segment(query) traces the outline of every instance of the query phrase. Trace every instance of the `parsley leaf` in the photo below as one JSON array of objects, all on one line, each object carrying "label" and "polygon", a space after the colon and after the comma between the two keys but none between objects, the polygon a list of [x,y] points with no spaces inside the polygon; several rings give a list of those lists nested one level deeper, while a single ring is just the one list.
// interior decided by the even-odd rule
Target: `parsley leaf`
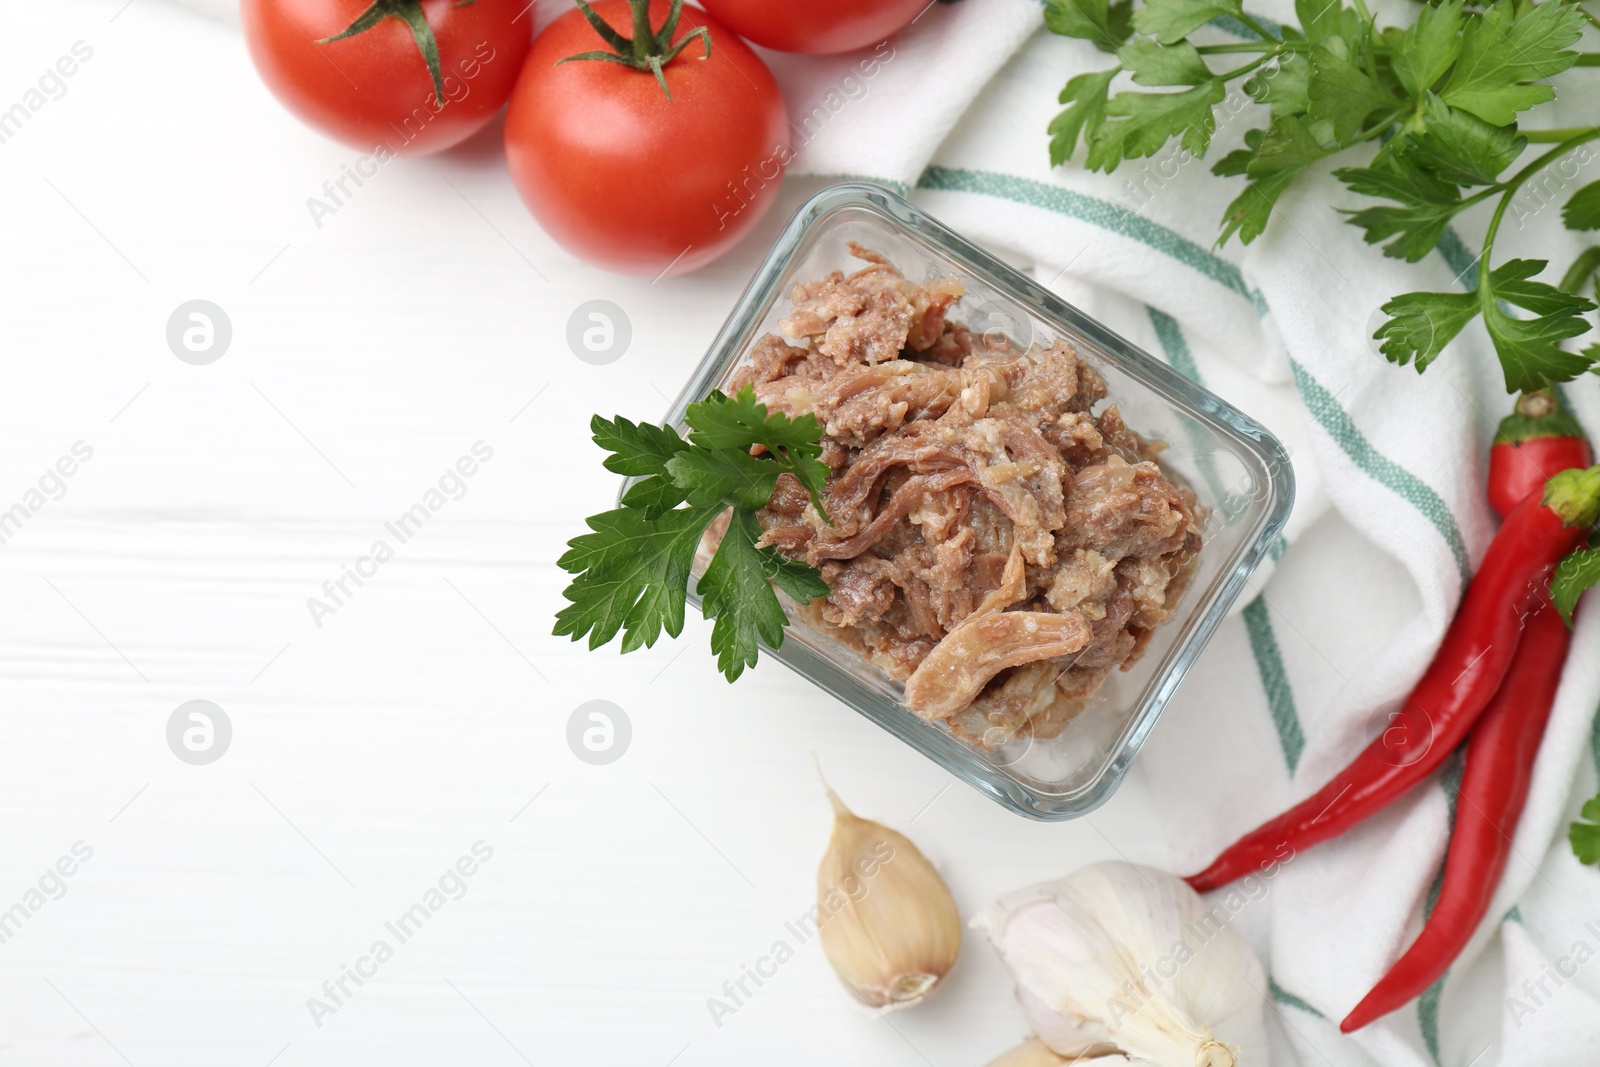
[{"label": "parsley leaf", "polygon": [[1247,245],[1264,231],[1278,198],[1305,167],[1327,155],[1330,150],[1319,142],[1309,126],[1299,116],[1285,115],[1275,119],[1269,129],[1247,131],[1245,138],[1246,148],[1228,154],[1212,168],[1216,174],[1245,173],[1251,180],[1244,189],[1225,209],[1218,246],[1236,234]]},{"label": "parsley leaf", "polygon": [[1136,37],[1121,48],[1116,53],[1124,68],[1131,72],[1135,83],[1148,86],[1198,86],[1212,79],[1212,75],[1195,46],[1186,41],[1170,46],[1164,46],[1147,37]]},{"label": "parsley leaf", "polygon": [[1403,157],[1387,157],[1381,166],[1369,168],[1344,168],[1335,171],[1335,175],[1357,194],[1394,200],[1399,206],[1384,205],[1348,212],[1350,223],[1364,229],[1366,243],[1375,244],[1394,238],[1384,249],[1384,255],[1417,263],[1438,244],[1446,226],[1463,205],[1458,188],[1453,185],[1437,180]]},{"label": "parsley leaf", "polygon": [[1573,552],[1563,559],[1555,571],[1551,585],[1552,600],[1570,629],[1572,625],[1573,612],[1582,593],[1600,582],[1600,547]]},{"label": "parsley leaf", "polygon": [[624,505],[642,510],[650,517],[655,517],[684,501],[684,496],[666,473],[666,462],[689,447],[672,428],[633,423],[621,416],[609,421],[597,415],[590,421],[594,442],[610,453],[603,463],[606,469],[622,475],[640,479],[628,488],[623,497]]},{"label": "parsley leaf", "polygon": [[1090,134],[1087,167],[1111,172],[1123,159],[1152,156],[1172,137],[1181,136],[1183,147],[1198,157],[1206,152],[1217,123],[1211,108],[1226,96],[1223,81],[1214,78],[1191,89],[1167,93],[1122,92],[1113,97],[1106,106],[1107,119]]},{"label": "parsley leaf", "polygon": [[730,682],[736,680],[747,666],[754,666],[759,656],[758,640],[774,648],[781,645],[787,619],[769,581],[780,571],[773,559],[777,552],[755,547],[761,531],[753,512],[735,509],[727,531],[697,586],[707,617],[714,617],[711,645],[718,653],[718,667]]},{"label": "parsley leaf", "polygon": [[1431,91],[1424,100],[1421,128],[1406,133],[1404,154],[1417,165],[1425,168],[1438,180],[1459,185],[1484,185],[1492,183],[1524,150],[1528,141],[1510,128],[1493,125],[1469,112],[1450,107]]},{"label": "parsley leaf", "polygon": [[690,567],[701,535],[720,509],[680,509],[652,518],[636,508],[623,507],[588,518],[591,533],[573,538],[557,566],[576,576],[563,594],[571,603],[557,614],[556,636],[570,635],[575,641],[587,634],[591,651],[609,642],[622,630],[624,652],[653,645],[663,630],[674,638],[682,632]]},{"label": "parsley leaf", "polygon": [[1491,273],[1491,286],[1497,298],[1541,315],[1565,313],[1580,313],[1594,309],[1595,305],[1579,295],[1567,292],[1546,283],[1532,281],[1549,263],[1544,260],[1513,259],[1507,261]]},{"label": "parsley leaf", "polygon": [[1164,45],[1173,44],[1183,39],[1192,31],[1222,15],[1241,16],[1243,12],[1241,0],[1148,0],[1144,6],[1132,16],[1132,26],[1140,32],[1154,37]]},{"label": "parsley leaf", "polygon": [[1575,230],[1589,230],[1600,229],[1600,181],[1594,181],[1577,190],[1563,207],[1562,212],[1563,223],[1567,228]]},{"label": "parsley leaf", "polygon": [[1447,103],[1470,112],[1498,127],[1514,123],[1517,112],[1554,99],[1554,90],[1550,86],[1528,83],[1562,72],[1576,63],[1579,54],[1566,49],[1580,39],[1585,17],[1575,6],[1550,0],[1536,5],[1526,5],[1520,18],[1516,16],[1514,0],[1498,0],[1475,18],[1468,19],[1463,30],[1460,56],[1440,94]]},{"label": "parsley leaf", "polygon": [[[820,443],[821,429],[813,413],[793,419],[781,412],[770,413],[757,399],[753,389],[747,385],[733,399],[715,391],[707,400],[687,407],[686,420],[693,429],[688,439],[696,448],[734,452],[748,452],[754,448],[762,448],[780,471],[794,475],[807,490],[816,509],[825,516],[820,494],[830,469],[819,460],[822,450]],[[734,506],[746,506],[731,498]]]},{"label": "parsley leaf", "polygon": [[1412,202],[1399,206],[1377,206],[1350,213],[1349,222],[1364,229],[1366,243],[1373,244],[1389,241],[1383,248],[1384,255],[1414,263],[1424,258],[1438,243],[1460,205],[1458,200],[1454,202]]},{"label": "parsley leaf", "polygon": [[1294,7],[1303,34],[1308,41],[1314,43],[1330,36],[1342,36],[1351,32],[1350,23],[1357,18],[1355,11],[1343,7],[1339,0],[1295,0]]},{"label": "parsley leaf", "polygon": [[1302,52],[1292,51],[1270,62],[1243,84],[1242,89],[1255,103],[1267,105],[1274,117],[1304,114],[1310,105],[1309,83],[1312,72],[1311,65]]},{"label": "parsley leaf", "polygon": [[755,511],[764,506],[771,496],[781,471],[771,460],[736,449],[716,449],[696,448],[674,457],[667,465],[673,482],[685,492],[688,502],[695,507],[710,507],[725,501],[740,509]]},{"label": "parsley leaf", "polygon": [[[1469,321],[1481,313],[1501,364],[1508,392],[1537,389],[1554,381],[1568,381],[1587,371],[1596,358],[1592,353],[1577,354],[1559,348],[1559,341],[1585,333],[1590,328],[1581,315],[1596,308],[1592,301],[1532,278],[1548,265],[1544,260],[1512,259],[1487,274],[1473,293],[1405,293],[1381,307],[1390,317],[1374,333],[1384,357],[1398,364],[1414,363],[1421,372]],[[1534,318],[1514,318],[1507,309],[1508,304],[1533,313]]]},{"label": "parsley leaf", "polygon": [[1212,166],[1212,174],[1219,176],[1237,176],[1246,174],[1249,166],[1259,152],[1262,141],[1266,133],[1265,129],[1251,129],[1246,132],[1243,139],[1245,147],[1227,153]]},{"label": "parsley leaf", "polygon": [[1060,35],[1089,40],[1102,51],[1111,52],[1131,35],[1130,18],[1133,0],[1045,0],[1044,20],[1049,30]]},{"label": "parsley leaf", "polygon": [[1476,293],[1413,292],[1400,295],[1382,305],[1381,310],[1390,317],[1374,332],[1373,337],[1381,341],[1380,352],[1390,361],[1399,365],[1414,364],[1420,374],[1443,349],[1482,309]]},{"label": "parsley leaf", "polygon": [[1078,75],[1069,80],[1060,95],[1059,102],[1071,105],[1056,116],[1049,125],[1051,164],[1058,167],[1071,156],[1082,132],[1085,143],[1104,120],[1109,86],[1121,68]]},{"label": "parsley leaf", "polygon": [[796,419],[766,410],[748,387],[733,399],[718,393],[688,408],[689,438],[685,441],[674,428],[598,418],[591,423],[596,443],[608,451],[605,467],[638,480],[624,493],[622,507],[586,519],[590,532],[572,539],[557,565],[575,577],[562,593],[569,603],[557,613],[554,633],[600,647],[621,634],[623,653],[653,645],[663,631],[674,638],[682,632],[691,568],[706,530],[725,512],[729,526],[697,587],[705,616],[714,619],[711,644],[730,682],[757,661],[760,643],[779,648],[787,620],[772,584],[801,601],[829,593],[815,569],[758,544],[762,531],[754,513],[768,503],[779,476],[790,473],[806,487],[819,510],[828,467],[819,461],[821,428],[811,414]]},{"label": "parsley leaf", "polygon": [[1309,121],[1330,123],[1334,139],[1342,143],[1349,141],[1362,131],[1366,118],[1379,109],[1393,110],[1402,103],[1394,93],[1350,59],[1350,46],[1341,38],[1330,38],[1316,45],[1311,54],[1312,73],[1309,81],[1310,104],[1307,114]]},{"label": "parsley leaf", "polygon": [[[1545,268],[1547,261],[1513,259],[1490,273],[1488,298],[1481,302],[1485,325],[1499,357],[1508,392],[1537,389],[1551,382],[1572,380],[1590,368],[1592,358],[1560,349],[1559,341],[1585,333],[1590,328],[1582,313],[1596,309],[1593,303],[1584,298],[1530,278]],[[1535,313],[1532,319],[1513,318],[1502,306],[1502,301]]]},{"label": "parsley leaf", "polygon": [[635,477],[663,475],[666,461],[688,447],[673,428],[648,424],[636,424],[620,416],[608,421],[597,414],[591,421],[591,430],[595,443],[610,453],[603,462],[605,468],[615,473]]},{"label": "parsley leaf", "polygon": [[1269,177],[1250,181],[1245,188],[1225,210],[1218,245],[1226,242],[1229,237],[1237,234],[1242,243],[1248,244],[1265,231],[1277,199],[1291,183],[1296,174],[1292,169]]},{"label": "parsley leaf", "polygon": [[628,486],[621,499],[621,503],[626,507],[641,511],[649,518],[655,518],[676,507],[686,499],[686,493],[668,476],[644,478]]},{"label": "parsley leaf", "polygon": [[761,548],[768,577],[784,592],[796,600],[802,602],[829,595],[830,590],[818,571],[810,566],[788,558],[773,548]]},{"label": "parsley leaf", "polygon": [[1421,7],[1415,23],[1401,34],[1393,59],[1394,72],[1406,91],[1415,98],[1422,98],[1449,69],[1460,54],[1462,46],[1461,32],[1464,0],[1440,0],[1437,4]]},{"label": "parsley leaf", "polygon": [[1297,171],[1329,154],[1332,149],[1319,141],[1311,126],[1297,116],[1284,116],[1275,120],[1262,138],[1256,156],[1247,169],[1249,176],[1260,178],[1291,170]]},{"label": "parsley leaf", "polygon": [[1580,812],[1581,820],[1572,822],[1569,827],[1569,838],[1572,849],[1579,862],[1588,865],[1600,865],[1600,794],[1585,802]]}]

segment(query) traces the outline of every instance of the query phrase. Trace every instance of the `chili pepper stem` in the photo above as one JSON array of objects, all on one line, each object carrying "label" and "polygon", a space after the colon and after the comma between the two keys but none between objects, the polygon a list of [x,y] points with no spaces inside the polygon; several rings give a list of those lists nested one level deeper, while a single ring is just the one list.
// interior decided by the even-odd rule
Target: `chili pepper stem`
[{"label": "chili pepper stem", "polygon": [[1494,440],[1496,444],[1510,443],[1514,444],[1541,437],[1583,437],[1583,431],[1571,414],[1564,410],[1556,397],[1545,390],[1533,390],[1520,395],[1511,414],[1499,423]]},{"label": "chili pepper stem", "polygon": [[1544,390],[1534,390],[1522,393],[1514,407],[1517,413],[1526,417],[1542,419],[1551,415],[1559,408],[1551,394]]},{"label": "chili pepper stem", "polygon": [[1557,473],[1548,480],[1542,503],[1556,513],[1566,527],[1593,527],[1600,519],[1600,464],[1584,470],[1568,470]]}]

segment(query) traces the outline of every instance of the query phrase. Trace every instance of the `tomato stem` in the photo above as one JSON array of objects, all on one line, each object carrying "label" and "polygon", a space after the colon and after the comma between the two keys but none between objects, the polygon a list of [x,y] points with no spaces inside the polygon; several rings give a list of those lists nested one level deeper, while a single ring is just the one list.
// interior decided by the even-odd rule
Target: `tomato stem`
[{"label": "tomato stem", "polygon": [[589,24],[613,51],[595,50],[571,55],[557,61],[557,65],[574,60],[613,62],[635,70],[652,72],[669,101],[673,98],[664,77],[663,68],[675,59],[697,38],[704,43],[704,58],[709,58],[712,46],[709,30],[704,26],[694,29],[675,44],[671,41],[682,15],[683,0],[673,0],[660,30],[650,28],[649,0],[630,0],[634,32],[631,38],[620,33],[596,13],[587,0],[577,0],[578,9]]},{"label": "tomato stem", "polygon": [[[405,23],[410,30],[414,41],[429,70],[438,104],[443,108],[445,99],[437,40],[421,9],[421,0],[373,0],[372,4],[341,32],[315,42],[322,45],[356,36],[371,29],[387,18],[394,17]],[[451,7],[460,7],[470,5],[475,0],[458,0]]]},{"label": "tomato stem", "polygon": [[649,0],[633,0],[632,4],[633,28],[632,53],[636,62],[646,59],[649,46],[654,42],[654,35],[650,24],[649,11]]}]

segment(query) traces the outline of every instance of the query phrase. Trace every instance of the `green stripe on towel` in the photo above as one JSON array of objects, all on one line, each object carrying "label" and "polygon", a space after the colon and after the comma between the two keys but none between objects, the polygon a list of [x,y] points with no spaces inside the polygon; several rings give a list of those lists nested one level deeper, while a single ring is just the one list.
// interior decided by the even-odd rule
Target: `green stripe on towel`
[{"label": "green stripe on towel", "polygon": [[[1293,774],[1304,747],[1304,736],[1297,715],[1292,691],[1264,600],[1259,597],[1244,609],[1243,615],[1259,674],[1288,768]],[[1204,385],[1197,364],[1176,319],[1152,307],[1146,308],[1168,363],[1191,381]],[[1215,500],[1224,497],[1213,456],[1203,451],[1197,454],[1197,462]],[[1268,550],[1275,562],[1281,556],[1286,545],[1280,536]],[[1190,422],[1191,433],[1197,435],[1197,428]]]},{"label": "green stripe on towel", "polygon": [[1477,275],[1476,264],[1479,257],[1468,248],[1454,230],[1447,226],[1437,246],[1437,250],[1448,266],[1455,273],[1457,282],[1464,290],[1473,291],[1477,284]]},{"label": "green stripe on towel", "polygon": [[1423,1039],[1433,1061],[1437,1067],[1442,1067],[1439,1050],[1438,1017],[1445,978],[1443,976],[1420,995],[1418,1002],[1419,1025]]},{"label": "green stripe on towel", "polygon": [[1306,1001],[1282,988],[1275,979],[1269,976],[1269,990],[1272,1000],[1279,1004],[1295,1008],[1321,1019],[1326,1019],[1326,1016]]},{"label": "green stripe on towel", "polygon": [[1196,384],[1203,384],[1198,367],[1176,320],[1153,307],[1147,305],[1147,310],[1156,334],[1170,365]]},{"label": "green stripe on towel", "polygon": [[[1418,1010],[1419,1026],[1425,1043],[1435,1064],[1442,1067],[1439,1054],[1438,1019],[1443,988],[1449,976],[1448,971],[1418,997]],[[1464,769],[1464,748],[1452,754],[1440,773],[1439,783],[1448,804],[1448,822],[1453,833]],[[1442,860],[1428,891],[1424,908],[1424,917],[1431,916],[1443,886],[1446,862]]]},{"label": "green stripe on towel", "polygon": [[[1170,365],[1195,383],[1204,386],[1204,382],[1179,324],[1169,315],[1147,305],[1147,310],[1164,353]],[[1219,499],[1226,495],[1222,490],[1212,454],[1208,450],[1197,453],[1196,461],[1215,497]],[[1289,547],[1287,541],[1280,534],[1268,547],[1268,555],[1274,563],[1279,562]]]},{"label": "green stripe on towel", "polygon": [[1445,540],[1455,560],[1463,586],[1470,580],[1471,568],[1463,538],[1453,517],[1438,494],[1413,474],[1377,450],[1360,431],[1332,394],[1296,361],[1291,358],[1290,363],[1296,385],[1307,408],[1315,419],[1362,471],[1415,507],[1437,530]]},{"label": "green stripe on towel", "polygon": [[1258,595],[1242,612],[1253,653],[1286,763],[1291,774],[1295,771],[1306,742],[1298,718],[1292,690],[1264,599]]},{"label": "green stripe on towel", "polygon": [[[1146,309],[1169,365],[1196,384],[1204,385],[1180,326],[1172,317],[1147,305]],[[1202,430],[1194,420],[1184,416],[1183,420],[1195,445],[1195,462],[1215,501],[1222,501],[1226,496],[1212,451],[1203,447]]]},{"label": "green stripe on towel", "polygon": [[1250,302],[1261,316],[1266,313],[1266,302],[1259,292],[1248,288],[1238,267],[1166,227],[1109,202],[1061,187],[998,172],[929,165],[917,182],[918,189],[961,192],[989,196],[1075,218],[1135,240],[1192,268]]}]

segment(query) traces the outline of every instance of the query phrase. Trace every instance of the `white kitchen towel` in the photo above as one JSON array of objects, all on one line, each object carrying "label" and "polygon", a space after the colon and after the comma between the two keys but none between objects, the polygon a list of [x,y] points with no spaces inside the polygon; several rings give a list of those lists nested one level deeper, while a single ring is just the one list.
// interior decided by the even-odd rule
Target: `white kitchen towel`
[{"label": "white kitchen towel", "polygon": [[[1358,752],[1424,669],[1495,526],[1483,493],[1488,442],[1509,402],[1487,339],[1470,328],[1424,376],[1385,363],[1370,338],[1378,306],[1399,292],[1470,285],[1474,219],[1417,266],[1383,258],[1332,209],[1354,201],[1330,175],[1333,162],[1284,198],[1269,230],[1251,246],[1214,247],[1218,221],[1241,180],[1220,181],[1176,146],[1107,175],[1049,165],[1045,130],[1067,78],[1109,65],[1089,43],[1048,34],[1034,0],[970,0],[932,10],[901,38],[864,93],[848,56],[786,80],[792,115],[836,114],[805,143],[797,168],[810,174],[871,176],[905,192],[957,229],[1002,253],[1128,337],[1264,422],[1290,447],[1300,491],[1277,570],[1258,579],[1154,732],[1137,770],[1167,816],[1177,866],[1196,870],[1236,836],[1315,789]],[[1594,792],[1600,753],[1600,623],[1591,612],[1577,635],[1505,879],[1483,928],[1442,984],[1412,1006],[1348,1038],[1336,1026],[1415,935],[1449,837],[1456,780],[1448,771],[1354,833],[1295,858],[1270,882],[1233,891],[1264,918],[1241,920],[1267,963],[1278,1062],[1403,1067],[1554,1067],[1595,1046],[1594,1006],[1600,999],[1600,950],[1600,873],[1576,864],[1563,833],[1581,798]],[[1563,265],[1581,245],[1545,210],[1505,242]],[[1215,159],[1266,120],[1260,109],[1231,98],[1220,109]],[[1587,427],[1600,431],[1600,389],[1586,381],[1566,390]],[[959,108],[960,118],[921,159],[913,150],[935,140],[924,126]],[[1016,41],[1020,21],[1025,36],[991,75],[993,44]],[[1239,37],[1216,25],[1205,30],[1221,42]],[[1551,893],[1558,875],[1581,890]],[[979,93],[969,90],[975,69],[987,76]]]},{"label": "white kitchen towel", "polygon": [[[1241,181],[1219,179],[1174,146],[1108,175],[1049,165],[1045,130],[1067,78],[1109,65],[1090,44],[1045,33],[1037,0],[966,0],[932,5],[913,26],[880,48],[824,59],[768,55],[788,97],[801,174],[871,178],[899,190],[1267,425],[1292,451],[1298,498],[1284,538],[1155,730],[1135,770],[1166,814],[1175,865],[1196,870],[1237,835],[1316,789],[1359,750],[1424,669],[1495,526],[1482,492],[1489,439],[1508,402],[1491,349],[1477,326],[1469,327],[1424,376],[1385,363],[1369,340],[1378,306],[1395,293],[1469,285],[1483,220],[1471,216],[1419,265],[1385,259],[1332,209],[1355,204],[1324,166],[1284,198],[1266,233],[1252,245],[1214,247],[1218,220]],[[1508,870],[1487,921],[1444,981],[1414,1005],[1348,1038],[1336,1026],[1414,936],[1448,841],[1455,796],[1449,771],[1351,834],[1298,856],[1270,881],[1219,893],[1267,963],[1275,1063],[1428,1067],[1555,1067],[1593,1060],[1600,1023],[1600,872],[1576,864],[1563,832],[1600,770],[1600,612],[1589,612],[1579,627]],[[1564,265],[1580,247],[1550,210],[1528,210],[1498,255],[1533,254]],[[1260,109],[1233,97],[1221,107],[1213,160],[1266,121]],[[1600,388],[1588,380],[1565,391],[1590,433],[1600,432]],[[571,4],[544,0],[539,25]],[[1413,9],[1395,2],[1386,22],[1408,21]],[[1266,3],[1265,15],[1291,18],[1288,3]],[[1201,32],[1238,40],[1225,24]]]}]

